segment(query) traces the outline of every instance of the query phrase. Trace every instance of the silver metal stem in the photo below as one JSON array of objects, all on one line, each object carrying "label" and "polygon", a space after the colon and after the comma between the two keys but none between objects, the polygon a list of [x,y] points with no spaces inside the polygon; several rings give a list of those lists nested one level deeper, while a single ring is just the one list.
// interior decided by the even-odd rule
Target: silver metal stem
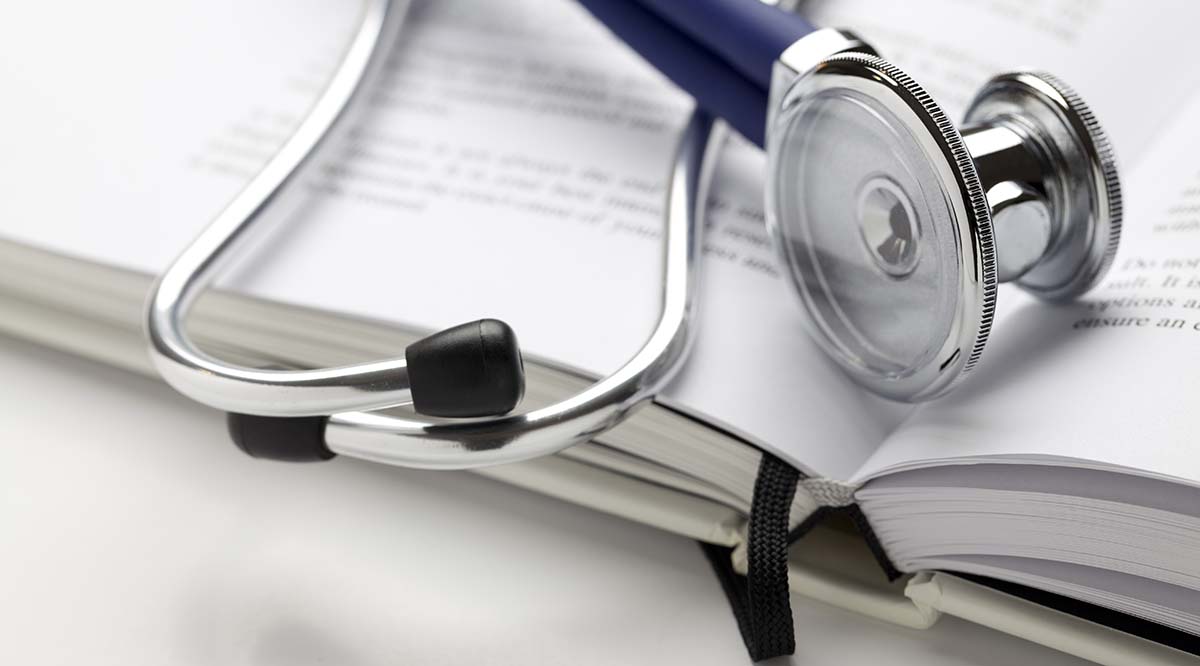
[{"label": "silver metal stem", "polygon": [[398,33],[408,2],[404,0],[365,0],[360,24],[335,74],[298,129],[268,163],[164,273],[151,292],[146,321],[152,361],[165,380],[181,392],[198,401],[226,411],[278,416],[322,415],[341,410],[378,408],[410,402],[408,375],[404,359],[390,359],[371,363],[315,370],[280,371],[249,368],[229,364],[198,349],[189,338],[184,325],[192,305],[222,267],[264,231],[286,217],[287,192],[324,145],[335,142],[348,125],[347,117],[369,81],[385,62],[387,41]]},{"label": "silver metal stem", "polygon": [[972,157],[984,191],[988,190],[997,183],[1008,181],[1023,182],[1038,186],[1045,176],[1045,162],[1030,146],[1025,136],[1006,123],[995,123],[961,128],[961,136]]},{"label": "silver metal stem", "polygon": [[1123,206],[1116,159],[1105,132],[1089,107],[1075,91],[1050,73],[1025,71],[998,75],[986,83],[968,107],[964,121],[964,139],[975,160],[990,202],[997,241],[996,257],[1001,279],[1009,278],[1028,291],[1046,300],[1065,301],[1086,292],[1098,283],[1109,269],[1119,243]]},{"label": "silver metal stem", "polygon": [[724,132],[714,132],[711,117],[697,110],[682,133],[670,177],[667,199],[667,226],[664,236],[664,275],[661,311],[656,327],[643,347],[626,364],[612,374],[565,401],[525,414],[468,421],[426,421],[376,413],[353,412],[330,417],[325,434],[328,447],[337,453],[388,464],[431,469],[456,469],[513,462],[550,454],[594,437],[620,422],[633,409],[656,394],[674,374],[691,345],[706,188]]},{"label": "silver metal stem", "polygon": [[1040,155],[1032,149],[1029,141],[1019,129],[1002,122],[966,128],[962,131],[963,141],[974,162],[990,207],[995,238],[998,282],[1005,282],[1019,278],[1039,263],[1046,255],[1057,231],[1046,194],[1045,177],[1050,167]]}]

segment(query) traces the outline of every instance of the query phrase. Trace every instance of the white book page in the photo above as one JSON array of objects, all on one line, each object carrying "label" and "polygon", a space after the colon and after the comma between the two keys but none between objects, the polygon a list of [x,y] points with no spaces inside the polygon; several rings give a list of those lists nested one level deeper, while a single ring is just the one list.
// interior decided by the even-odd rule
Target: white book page
[{"label": "white book page", "polygon": [[[660,291],[661,213],[670,155],[690,101],[568,0],[505,1],[418,1],[353,141],[330,152],[304,181],[302,210],[266,248],[224,281],[226,286],[283,301],[437,328],[489,315],[511,322],[527,351],[602,375],[617,368],[641,345],[656,319]],[[356,3],[239,3],[223,0],[176,14],[154,3],[126,0],[64,27],[71,49],[45,47],[19,24],[52,24],[56,10],[40,6],[0,9],[0,48],[39,55],[5,72],[5,86],[30,102],[3,131],[5,142],[19,159],[0,164],[6,182],[21,183],[0,205],[0,235],[146,271],[159,271],[269,157],[311,102],[354,24]],[[761,218],[762,153],[737,139],[730,144],[712,197],[696,345],[690,363],[664,399],[771,447],[800,467],[829,476],[846,476],[863,462],[905,411],[863,392],[844,378],[805,337],[796,308],[775,266]]]},{"label": "white book page", "polygon": [[[0,198],[0,236],[141,270],[161,270],[240,188],[292,128],[319,91],[357,18],[356,4],[324,0],[164,2],[134,0],[100,3],[77,0],[63,3],[20,2],[0,3],[0,76],[5,104],[0,119],[0,174],[6,194]],[[232,151],[252,161],[230,177],[200,177],[198,165],[202,151]]]},{"label": "white book page", "polygon": [[1126,225],[1114,267],[1104,284],[1076,305],[1054,306],[1040,303],[1016,290],[1001,288],[1000,301],[1003,312],[979,367],[957,393],[919,411],[886,442],[858,474],[862,480],[896,470],[969,462],[1022,462],[1108,469],[1200,485],[1200,402],[1200,190],[1200,132],[1193,121],[1200,116],[1200,98],[1180,108],[1177,122],[1163,129],[1161,137],[1134,171],[1126,171]]}]

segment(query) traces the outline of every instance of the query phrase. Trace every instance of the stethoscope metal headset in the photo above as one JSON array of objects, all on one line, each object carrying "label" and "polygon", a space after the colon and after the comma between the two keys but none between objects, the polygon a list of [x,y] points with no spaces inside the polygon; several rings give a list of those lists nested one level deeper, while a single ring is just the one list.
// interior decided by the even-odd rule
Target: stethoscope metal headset
[{"label": "stethoscope metal headset", "polygon": [[[705,189],[720,141],[709,114],[714,113],[769,154],[766,207],[770,232],[819,345],[858,383],[893,399],[916,401],[940,397],[974,367],[989,335],[998,282],[1010,280],[1046,300],[1069,299],[1091,288],[1108,270],[1120,236],[1121,196],[1112,150],[1091,112],[1072,90],[1048,74],[1022,72],[995,77],[978,93],[959,132],[919,85],[849,31],[813,28],[799,16],[753,0],[581,0],[581,4],[696,99],[699,105],[679,137],[667,190],[662,301],[658,323],[644,346],[618,370],[565,401],[526,413],[512,414],[524,391],[523,361],[513,331],[500,321],[484,320],[442,331],[409,346],[404,358],[316,370],[273,370],[237,366],[205,353],[190,340],[184,328],[189,309],[224,264],[286,213],[287,192],[323,146],[337,141],[365,84],[384,61],[384,45],[399,31],[406,2],[367,0],[359,27],[336,73],[293,136],[157,281],[146,315],[151,357],[163,377],[180,392],[228,413],[233,440],[251,456],[289,460],[320,460],[342,454],[400,466],[449,469],[508,463],[554,453],[606,431],[662,388],[684,361],[692,333]],[[422,416],[408,417],[376,410],[407,404]]]}]

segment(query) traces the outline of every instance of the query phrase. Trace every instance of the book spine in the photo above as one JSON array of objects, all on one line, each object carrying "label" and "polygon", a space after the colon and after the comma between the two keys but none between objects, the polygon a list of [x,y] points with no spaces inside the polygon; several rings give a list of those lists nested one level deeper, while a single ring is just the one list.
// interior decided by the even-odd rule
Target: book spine
[{"label": "book spine", "polygon": [[1059,611],[944,573],[923,572],[913,577],[906,589],[906,595],[920,605],[1033,642],[1107,666],[1180,666],[1197,663],[1196,656],[1173,648]]},{"label": "book spine", "polygon": [[[747,534],[739,546],[732,549],[700,543],[725,593],[750,656],[756,661],[794,653],[796,644],[790,600],[791,593],[795,592],[913,628],[928,628],[938,619],[936,610],[871,586],[854,582],[790,560],[788,548],[822,523],[840,514],[847,517],[864,539],[876,564],[882,569],[890,583],[902,576],[886,554],[865,516],[854,500],[854,486],[842,482],[808,477],[778,458],[764,451],[755,484]],[[789,511],[797,492],[806,493],[818,508],[789,530]]]}]

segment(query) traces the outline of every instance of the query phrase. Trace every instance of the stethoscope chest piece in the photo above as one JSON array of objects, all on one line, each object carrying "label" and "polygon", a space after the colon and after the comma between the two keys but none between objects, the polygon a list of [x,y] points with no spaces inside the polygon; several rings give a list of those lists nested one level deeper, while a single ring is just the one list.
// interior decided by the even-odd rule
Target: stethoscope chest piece
[{"label": "stethoscope chest piece", "polygon": [[1120,195],[1111,150],[1090,112],[1070,89],[1049,76],[1024,73],[999,76],[987,84],[973,103],[963,132],[957,131],[931,97],[901,70],[873,55],[846,53],[829,58],[793,83],[781,99],[768,133],[767,217],[774,240],[807,313],[806,321],[815,340],[855,381],[887,397],[907,401],[927,400],[946,393],[976,365],[989,335],[999,281],[1012,280],[1045,298],[1065,299],[1092,287],[1110,263],[1120,229]]},{"label": "stethoscope chest piece", "polygon": [[1071,88],[1049,74],[1021,72],[995,77],[984,86],[967,111],[963,135],[987,190],[999,252],[1001,282],[1011,279],[1030,292],[1050,300],[1066,300],[1083,294],[1103,278],[1119,244],[1122,216],[1121,191],[1114,154],[1105,133],[1087,105]]}]

